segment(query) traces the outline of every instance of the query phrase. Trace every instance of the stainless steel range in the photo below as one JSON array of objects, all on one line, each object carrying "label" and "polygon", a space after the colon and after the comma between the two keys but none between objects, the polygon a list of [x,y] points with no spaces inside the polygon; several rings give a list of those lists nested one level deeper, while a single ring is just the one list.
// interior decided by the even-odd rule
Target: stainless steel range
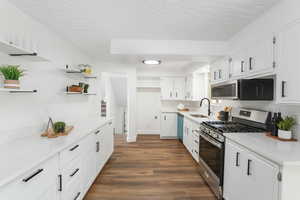
[{"label": "stainless steel range", "polygon": [[211,121],[203,122],[200,127],[198,131],[200,136],[199,155],[199,167],[201,176],[205,179],[208,184],[217,197],[218,199],[222,199],[223,187],[223,175],[224,163],[225,141],[226,139],[223,133],[238,133],[261,132],[267,132],[271,116],[271,113],[263,111],[259,111],[247,109],[234,109],[232,113],[232,121],[228,122],[216,121]]}]

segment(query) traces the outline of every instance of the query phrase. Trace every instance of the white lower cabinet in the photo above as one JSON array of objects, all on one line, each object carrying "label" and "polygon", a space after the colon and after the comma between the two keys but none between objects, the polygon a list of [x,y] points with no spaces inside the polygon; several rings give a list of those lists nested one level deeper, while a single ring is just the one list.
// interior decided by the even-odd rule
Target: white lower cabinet
[{"label": "white lower cabinet", "polygon": [[57,176],[59,172],[58,169],[58,155],[44,162],[38,166],[24,174],[11,183],[7,185],[0,188],[0,200],[18,200],[23,199],[34,200],[47,199],[56,200],[58,199],[57,182]]},{"label": "white lower cabinet", "polygon": [[177,113],[162,113],[161,120],[161,131],[160,138],[163,139],[173,139],[177,138]]},{"label": "white lower cabinet", "polygon": [[193,158],[196,162],[199,162],[199,135],[194,131],[197,130],[199,128],[199,124],[185,117],[184,120],[184,128],[183,139],[183,143],[188,151],[189,151]]},{"label": "white lower cabinet", "polygon": [[226,141],[225,154],[224,181],[224,198],[227,200],[251,200],[255,199],[268,200],[279,200],[279,182],[278,178],[279,170],[279,166],[263,158],[241,146],[233,142]]},{"label": "white lower cabinet", "polygon": [[108,123],[88,135],[79,141],[71,145],[46,161],[35,167],[15,180],[8,184],[0,187],[0,200],[18,200],[22,199],[31,200],[82,200],[84,196],[103,167],[113,153],[114,146],[113,141],[114,139],[112,122],[108,122]]}]

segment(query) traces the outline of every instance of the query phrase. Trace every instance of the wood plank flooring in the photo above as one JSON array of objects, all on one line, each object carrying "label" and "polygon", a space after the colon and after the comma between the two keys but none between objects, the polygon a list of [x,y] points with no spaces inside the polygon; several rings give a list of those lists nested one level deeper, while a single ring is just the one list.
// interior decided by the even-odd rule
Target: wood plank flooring
[{"label": "wood plank flooring", "polygon": [[115,151],[112,157],[96,180],[84,199],[85,200],[215,200],[214,196],[204,181],[198,173],[196,164],[182,144],[176,140],[160,140],[158,136],[138,136],[137,143],[125,143],[122,137],[118,136],[115,141]]}]

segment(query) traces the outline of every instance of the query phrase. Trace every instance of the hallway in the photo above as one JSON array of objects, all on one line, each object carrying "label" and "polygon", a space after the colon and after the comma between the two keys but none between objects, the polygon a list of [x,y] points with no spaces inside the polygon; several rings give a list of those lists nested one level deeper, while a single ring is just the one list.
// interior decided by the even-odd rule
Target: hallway
[{"label": "hallway", "polygon": [[207,186],[201,177],[197,172],[196,164],[181,143],[176,140],[160,140],[158,136],[149,135],[151,136],[139,136],[137,143],[124,143],[122,136],[117,136],[115,140],[115,152],[103,171],[96,180],[84,200],[215,200],[212,193]]}]

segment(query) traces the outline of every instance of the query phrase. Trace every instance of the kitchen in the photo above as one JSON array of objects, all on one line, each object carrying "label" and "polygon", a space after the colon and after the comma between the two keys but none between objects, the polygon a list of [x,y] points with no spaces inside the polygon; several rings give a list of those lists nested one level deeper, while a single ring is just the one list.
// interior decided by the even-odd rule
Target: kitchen
[{"label": "kitchen", "polygon": [[300,2],[296,0],[246,0],[242,2],[231,0],[225,3],[219,0],[201,1],[161,0],[155,3],[147,0],[105,1],[85,1],[79,0],[74,2],[53,0],[34,1],[0,0],[2,30],[0,32],[0,80],[1,109],[0,147],[3,163],[0,168],[0,200],[26,199],[31,200],[47,199],[51,200],[134,199],[168,199],[281,200],[294,200],[300,198],[298,185],[300,174],[299,115],[300,111],[298,87],[300,34],[299,11]]}]

